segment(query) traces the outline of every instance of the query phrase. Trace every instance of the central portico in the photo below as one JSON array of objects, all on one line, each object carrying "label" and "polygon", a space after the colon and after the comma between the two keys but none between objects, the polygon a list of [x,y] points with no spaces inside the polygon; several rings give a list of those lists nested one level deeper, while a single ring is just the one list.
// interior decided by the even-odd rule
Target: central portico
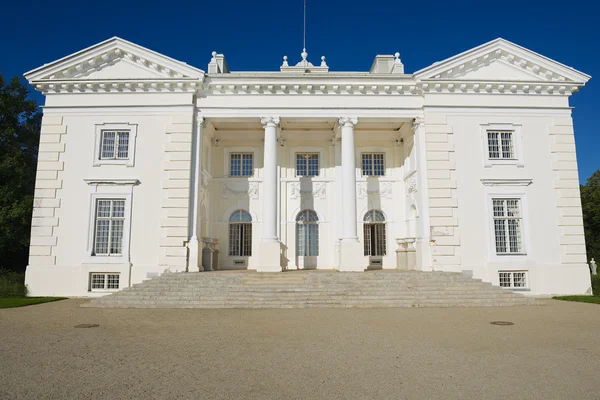
[{"label": "central portico", "polygon": [[193,160],[192,178],[194,190],[191,223],[193,231],[190,243],[189,271],[220,269],[255,269],[261,272],[276,272],[292,269],[338,269],[342,271],[362,271],[369,268],[429,269],[431,265],[421,253],[429,227],[420,226],[418,209],[428,208],[421,203],[417,169],[422,161],[416,145],[420,118],[402,117],[394,118],[365,115],[345,115],[341,109],[339,115],[297,116],[274,114],[238,117],[206,114],[198,116],[196,130],[197,157]]}]

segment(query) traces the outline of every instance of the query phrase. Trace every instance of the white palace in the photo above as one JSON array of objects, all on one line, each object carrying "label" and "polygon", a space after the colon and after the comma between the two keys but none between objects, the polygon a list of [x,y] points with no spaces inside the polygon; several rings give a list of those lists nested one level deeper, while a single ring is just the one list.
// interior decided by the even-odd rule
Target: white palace
[{"label": "white palace", "polygon": [[500,38],[412,73],[406,73],[400,55],[376,55],[369,72],[331,72],[324,56],[313,65],[304,50],[298,63],[286,57],[275,72],[231,72],[224,55],[214,52],[205,71],[116,37],[25,73],[30,84],[46,96],[40,142],[29,260],[25,279],[32,295],[99,296],[165,273],[239,269],[274,272],[299,269],[455,271],[532,295],[588,293],[591,288],[585,248],[570,96],[589,81],[590,76]]}]

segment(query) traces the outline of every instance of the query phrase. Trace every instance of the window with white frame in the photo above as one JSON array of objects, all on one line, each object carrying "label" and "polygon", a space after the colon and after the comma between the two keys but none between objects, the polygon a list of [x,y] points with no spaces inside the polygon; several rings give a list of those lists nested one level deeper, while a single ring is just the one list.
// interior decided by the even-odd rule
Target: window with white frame
[{"label": "window with white frame", "polygon": [[499,283],[500,287],[511,288],[527,288],[528,286],[527,272],[523,271],[499,271]]},{"label": "window with white frame", "polygon": [[384,153],[362,153],[362,176],[384,176],[385,172],[384,157]]},{"label": "window with white frame", "polygon": [[296,254],[300,257],[304,257],[319,256],[319,234],[318,217],[315,211],[311,210],[303,210],[297,215],[296,222]]},{"label": "window with white frame", "polygon": [[521,203],[520,199],[507,199],[492,199],[493,213],[493,219],[495,242],[496,253],[500,255],[509,254],[524,254],[522,227],[522,220]]},{"label": "window with white frame", "polygon": [[310,177],[319,175],[319,153],[296,153],[296,176],[305,176]]},{"label": "window with white frame", "polygon": [[101,137],[100,160],[127,160],[129,157],[129,139],[130,131],[121,131],[103,130],[101,133]]},{"label": "window with white frame", "polygon": [[95,291],[118,290],[120,281],[120,274],[116,273],[90,273],[90,290]]},{"label": "window with white frame", "polygon": [[233,212],[229,220],[229,256],[252,256],[252,217],[246,210],[238,210]]},{"label": "window with white frame", "polygon": [[253,176],[254,172],[253,159],[253,153],[230,153],[230,176],[244,176],[248,177]]},{"label": "window with white frame", "polygon": [[123,252],[124,224],[125,224],[125,199],[97,199],[96,204],[94,237],[93,256],[121,256]]},{"label": "window with white frame", "polygon": [[93,164],[94,166],[111,165],[119,165],[134,166],[135,148],[137,133],[137,124],[121,123],[105,123],[96,125]]},{"label": "window with white frame", "polygon": [[381,211],[377,210],[370,210],[365,214],[364,219],[363,231],[364,237],[364,256],[386,256],[386,240],[385,217]]},{"label": "window with white frame", "polygon": [[488,145],[488,156],[490,160],[515,160],[516,158],[514,131],[487,131]]}]

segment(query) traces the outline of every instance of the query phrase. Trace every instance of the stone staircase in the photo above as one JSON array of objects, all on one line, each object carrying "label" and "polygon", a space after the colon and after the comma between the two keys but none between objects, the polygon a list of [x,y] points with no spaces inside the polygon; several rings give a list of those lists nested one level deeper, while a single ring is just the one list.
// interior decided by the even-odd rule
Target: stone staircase
[{"label": "stone staircase", "polygon": [[168,273],[107,296],[93,299],[81,307],[116,308],[298,308],[321,307],[350,308],[417,307],[473,307],[529,305],[540,304],[535,299],[456,273],[443,272],[379,271],[366,272],[304,271],[291,271],[282,273],[230,272]]}]

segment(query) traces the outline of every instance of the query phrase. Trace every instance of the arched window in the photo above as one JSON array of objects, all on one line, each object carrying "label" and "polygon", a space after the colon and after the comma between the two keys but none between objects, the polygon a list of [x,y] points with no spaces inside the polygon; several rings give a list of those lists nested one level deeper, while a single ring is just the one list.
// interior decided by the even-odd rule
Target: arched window
[{"label": "arched window", "polygon": [[252,248],[252,216],[246,211],[242,210],[238,210],[233,212],[229,220],[229,256],[251,256]]},{"label": "arched window", "polygon": [[364,217],[364,256],[386,256],[386,240],[385,217],[381,211],[377,210],[369,210]]},{"label": "arched window", "polygon": [[303,210],[296,216],[296,254],[301,257],[308,256],[319,256],[319,238],[318,217],[315,211],[311,210]]}]

